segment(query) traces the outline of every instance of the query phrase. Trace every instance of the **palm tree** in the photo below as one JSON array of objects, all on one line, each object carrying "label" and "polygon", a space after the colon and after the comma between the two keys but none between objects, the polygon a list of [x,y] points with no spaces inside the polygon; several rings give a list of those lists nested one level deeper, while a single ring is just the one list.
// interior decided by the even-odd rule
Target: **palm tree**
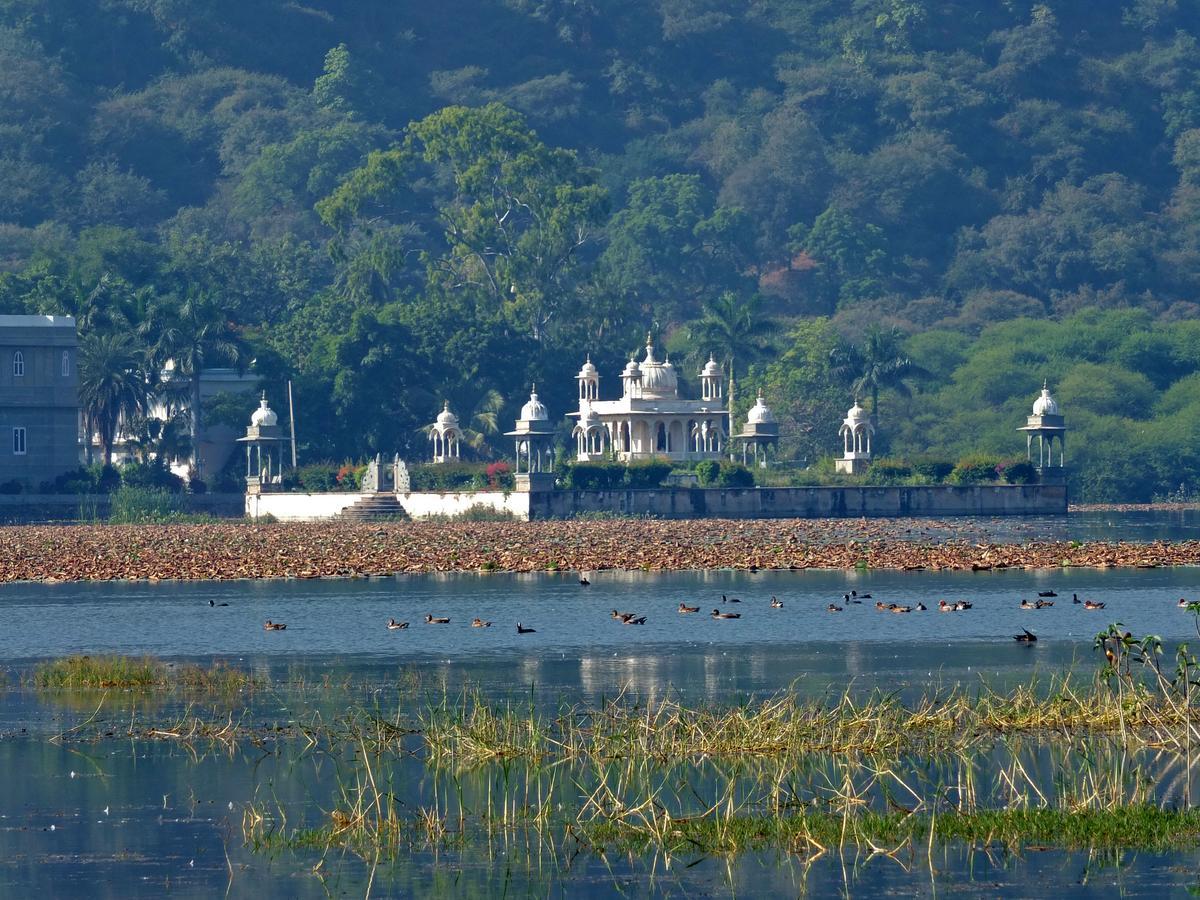
[{"label": "palm tree", "polygon": [[204,369],[218,362],[241,367],[246,363],[247,350],[234,325],[218,301],[199,291],[189,292],[183,303],[175,308],[164,302],[152,310],[144,330],[153,336],[152,358],[156,366],[160,368],[171,362],[178,373],[187,379],[189,390],[190,437],[193,448],[198,448],[201,425],[200,379]]},{"label": "palm tree", "polygon": [[127,332],[88,334],[81,343],[79,375],[79,400],[87,433],[98,435],[102,448],[104,464],[111,465],[114,441],[121,422],[131,420],[147,410],[150,398],[142,349]]},{"label": "palm tree", "polygon": [[729,434],[733,433],[735,378],[735,361],[740,359],[749,362],[766,354],[770,350],[767,338],[773,326],[771,322],[760,315],[761,300],[756,294],[744,300],[731,291],[725,291],[714,301],[704,301],[703,316],[692,328],[693,345],[702,352],[714,352],[724,363],[728,376]]},{"label": "palm tree", "polygon": [[[473,450],[477,458],[487,458],[494,455],[495,451],[489,440],[499,432],[499,415],[505,404],[503,396],[496,389],[488,389],[477,400],[472,393],[471,398],[475,400],[475,406],[470,415],[464,419],[460,419],[460,429],[462,433],[462,441]],[[427,436],[433,431],[436,423],[431,423],[420,427],[419,431]],[[451,400],[451,409],[456,408],[456,404]]]},{"label": "palm tree", "polygon": [[931,373],[915,363],[903,352],[902,343],[905,336],[897,327],[886,331],[873,324],[865,334],[861,345],[841,344],[830,351],[831,372],[836,376],[848,382],[856,400],[869,392],[871,399],[871,413],[873,420],[878,420],[879,394],[882,389],[891,389],[904,398],[912,395],[907,381],[928,378]]}]

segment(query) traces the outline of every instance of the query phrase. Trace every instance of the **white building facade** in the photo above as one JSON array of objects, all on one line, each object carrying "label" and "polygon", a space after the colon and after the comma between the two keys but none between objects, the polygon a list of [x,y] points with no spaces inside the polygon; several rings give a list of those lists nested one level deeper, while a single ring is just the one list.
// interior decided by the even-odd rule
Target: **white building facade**
[{"label": "white building facade", "polygon": [[677,372],[667,357],[661,362],[657,360],[653,343],[648,335],[644,360],[631,359],[620,375],[622,394],[617,400],[600,400],[599,372],[589,359],[576,377],[579,387],[579,411],[568,414],[578,420],[572,433],[575,443],[576,458],[580,461],[597,461],[612,456],[623,462],[661,458],[677,460],[719,459],[726,455],[729,414],[724,395],[724,372],[712,358],[700,372],[701,400],[680,398]]}]

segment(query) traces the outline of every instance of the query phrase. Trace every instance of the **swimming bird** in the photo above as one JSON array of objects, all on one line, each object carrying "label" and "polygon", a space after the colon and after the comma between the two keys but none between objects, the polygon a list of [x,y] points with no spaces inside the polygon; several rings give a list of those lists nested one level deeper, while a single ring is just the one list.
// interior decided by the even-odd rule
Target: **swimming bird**
[{"label": "swimming bird", "polygon": [[778,609],[783,608],[784,605],[783,602],[773,595],[770,604],[771,608]]},{"label": "swimming bird", "polygon": [[1035,605],[1026,599],[1022,599],[1020,602],[1020,608],[1024,610],[1035,609]]},{"label": "swimming bird", "polygon": [[536,633],[536,629],[522,626],[522,624],[518,622],[516,625],[516,629],[518,634],[525,634]]},{"label": "swimming bird", "polygon": [[1027,629],[1024,629],[1022,634],[1013,635],[1013,639],[1018,642],[1027,643],[1032,643],[1037,641],[1037,636]]},{"label": "swimming bird", "polygon": [[485,621],[479,618],[474,618],[471,623],[472,627],[483,628],[491,627],[492,623],[491,621]]},{"label": "swimming bird", "polygon": [[642,625],[646,624],[646,616],[632,616],[623,620],[623,624],[628,625]]},{"label": "swimming bird", "polygon": [[916,606],[916,611],[927,611],[927,607],[921,602],[918,602]]},{"label": "swimming bird", "polygon": [[1180,608],[1186,608],[1188,605],[1188,601],[1184,598],[1179,598],[1177,605]]},{"label": "swimming bird", "polygon": [[587,576],[586,572],[580,573],[579,582],[580,586],[590,586],[591,583]]},{"label": "swimming bird", "polygon": [[1078,597],[1077,593],[1073,593],[1072,598],[1073,596],[1073,604],[1079,604],[1082,602]]},{"label": "swimming bird", "polygon": [[678,612],[682,614],[691,613],[695,613],[699,611],[699,606],[687,606],[684,602],[680,602],[678,609]]},{"label": "swimming bird", "polygon": [[1100,610],[1105,608],[1106,604],[1103,602],[1097,602],[1088,600],[1083,603],[1085,610]]},{"label": "swimming bird", "polygon": [[834,603],[830,603],[827,607],[827,612],[839,612],[843,611],[843,607],[838,606]]},{"label": "swimming bird", "polygon": [[865,593],[860,595],[853,591],[851,593],[853,597],[858,597],[862,599],[872,599],[872,595],[869,593]]},{"label": "swimming bird", "polygon": [[711,614],[711,617],[715,619],[740,619],[742,614],[736,613],[723,613],[718,609],[714,609]]},{"label": "swimming bird", "polygon": [[938,608],[940,612],[953,612],[957,611],[956,606],[948,603],[944,599],[939,601],[939,605]]},{"label": "swimming bird", "polygon": [[1052,589],[1047,591],[1039,591],[1038,594],[1039,597],[1048,598],[1054,598],[1058,596]]},{"label": "swimming bird", "polygon": [[848,593],[843,595],[843,602],[847,604],[861,604],[861,599],[858,599],[851,596],[852,595]]},{"label": "swimming bird", "polygon": [[209,601],[209,606],[212,607],[218,606],[221,607],[228,607],[229,605],[226,601],[219,604],[215,603],[215,601],[210,598]]},{"label": "swimming bird", "polygon": [[620,612],[614,608],[611,612],[611,616],[613,619],[622,620],[632,617],[637,614],[628,612]]},{"label": "swimming bird", "polygon": [[1039,599],[1035,605],[1037,609],[1041,609],[1051,607],[1054,605],[1054,601]]},{"label": "swimming bird", "polygon": [[451,620],[447,617],[435,617],[430,614],[426,614],[425,620],[427,624],[448,624]]},{"label": "swimming bird", "polygon": [[900,606],[892,603],[889,607],[890,611],[894,613],[910,613],[913,611],[913,607],[909,606]]},{"label": "swimming bird", "polygon": [[408,622],[397,622],[394,618],[390,618],[387,627],[390,630],[406,629],[410,626]]},{"label": "swimming bird", "polygon": [[729,603],[738,603],[743,602],[738,598],[727,598],[724,593],[722,596],[722,602],[724,603],[728,602]]},{"label": "swimming bird", "polygon": [[285,630],[287,626],[285,623],[275,623],[270,620],[266,620],[264,624],[264,630],[271,631],[278,631]]},{"label": "swimming bird", "polygon": [[973,603],[966,601],[957,601],[954,605],[955,611],[959,611],[968,610],[973,608]]},{"label": "swimming bird", "polygon": [[875,608],[879,611],[886,611],[889,607],[885,606],[881,601],[875,601]]}]

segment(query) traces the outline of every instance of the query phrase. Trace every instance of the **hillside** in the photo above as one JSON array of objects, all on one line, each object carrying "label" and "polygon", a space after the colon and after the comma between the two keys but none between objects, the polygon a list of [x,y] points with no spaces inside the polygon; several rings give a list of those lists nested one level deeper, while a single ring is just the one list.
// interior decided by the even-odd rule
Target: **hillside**
[{"label": "hillside", "polygon": [[[1197,263],[1200,259],[1200,3],[1190,0],[978,4],[956,0],[452,0],[437,4],[376,0],[110,1],[0,0],[0,312],[67,312],[79,317],[93,369],[139,369],[171,356],[196,367],[252,358],[273,388],[293,378],[304,458],[357,458],[376,450],[424,453],[426,425],[446,398],[477,433],[481,455],[504,449],[502,432],[534,382],[555,414],[573,406],[575,373],[587,352],[610,379],[652,328],[690,372],[711,349],[735,365],[741,406],[762,385],[784,422],[786,456],[811,462],[836,448],[836,425],[850,400],[849,346],[873,346],[914,364],[907,379],[880,392],[880,424],[893,454],[1023,453],[1016,429],[1045,378],[1065,406],[1077,498],[1139,501],[1180,489],[1200,492],[1200,338]],[[209,412],[238,419],[237,405]]]}]

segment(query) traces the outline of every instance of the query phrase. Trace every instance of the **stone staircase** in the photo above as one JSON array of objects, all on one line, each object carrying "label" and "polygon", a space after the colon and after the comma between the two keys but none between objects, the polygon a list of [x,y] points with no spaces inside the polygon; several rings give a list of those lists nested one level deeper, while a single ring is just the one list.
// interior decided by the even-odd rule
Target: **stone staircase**
[{"label": "stone staircase", "polygon": [[388,493],[368,494],[351,506],[343,510],[340,515],[343,520],[355,522],[367,522],[408,518],[403,506],[399,503],[394,494]]}]

